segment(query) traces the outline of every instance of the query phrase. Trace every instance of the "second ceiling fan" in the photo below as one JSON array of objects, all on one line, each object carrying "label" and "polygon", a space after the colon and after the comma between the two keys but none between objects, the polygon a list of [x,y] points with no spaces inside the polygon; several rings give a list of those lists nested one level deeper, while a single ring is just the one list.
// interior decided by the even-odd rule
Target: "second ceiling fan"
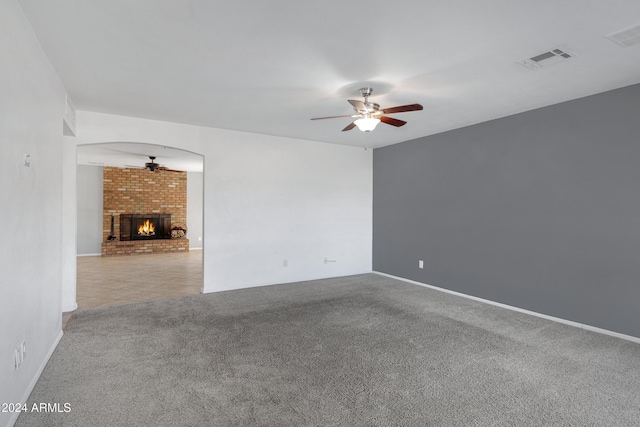
[{"label": "second ceiling fan", "polygon": [[152,172],[160,171],[175,172],[182,172],[178,170],[169,169],[165,166],[155,162],[156,156],[148,156],[150,161],[145,163],[144,167],[129,165],[124,165],[129,168],[140,169],[144,169],[148,170]]},{"label": "second ceiling fan", "polygon": [[359,100],[347,100],[355,110],[355,114],[312,118],[311,120],[329,119],[334,118],[348,117],[357,118],[353,122],[346,126],[342,131],[348,131],[357,126],[362,132],[370,132],[381,122],[397,127],[405,125],[408,122],[384,115],[389,114],[422,110],[424,108],[419,104],[412,104],[381,109],[378,103],[368,102],[368,98],[372,93],[373,89],[369,87],[359,89],[364,98],[364,102]]}]

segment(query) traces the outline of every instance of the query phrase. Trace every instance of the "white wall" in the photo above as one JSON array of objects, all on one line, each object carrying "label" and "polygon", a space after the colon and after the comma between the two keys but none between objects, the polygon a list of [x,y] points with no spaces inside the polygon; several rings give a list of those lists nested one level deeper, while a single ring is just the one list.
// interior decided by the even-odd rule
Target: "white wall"
[{"label": "white wall", "polygon": [[202,172],[187,172],[187,225],[188,229],[187,233],[190,249],[201,249],[203,246],[203,181],[204,177]]},{"label": "white wall", "polygon": [[[77,111],[77,144],[127,141],[159,144],[192,151],[204,155],[204,291],[209,292],[270,284],[371,272],[372,214],[372,152],[358,148],[285,138],[88,112]],[[325,258],[337,261],[333,263],[324,263]]]},{"label": "white wall", "polygon": [[76,192],[76,149],[75,138],[67,136],[63,137],[63,152],[62,175],[63,179],[62,200],[63,207],[62,220],[62,247],[61,251],[62,261],[62,279],[61,302],[63,312],[70,312],[77,309],[76,294],[76,286],[77,270],[76,266],[77,250],[77,218],[76,201],[77,197]]},{"label": "white wall", "polygon": [[103,168],[100,166],[94,166],[78,165],[77,168],[77,236],[77,254],[82,255],[97,255],[101,254],[101,245],[103,237]]},{"label": "white wall", "polygon": [[[21,9],[15,0],[0,1],[0,65],[0,192],[1,196],[0,211],[5,237],[0,248],[0,385],[0,403],[24,401],[61,336],[62,240],[62,223],[63,147],[62,118],[64,113],[65,91],[57,75],[45,56]],[[22,341],[26,341],[27,347],[26,357],[19,370],[13,369],[14,350]],[[18,415],[0,411],[0,426],[11,425]],[[23,153],[31,154],[31,167],[23,166]]]}]

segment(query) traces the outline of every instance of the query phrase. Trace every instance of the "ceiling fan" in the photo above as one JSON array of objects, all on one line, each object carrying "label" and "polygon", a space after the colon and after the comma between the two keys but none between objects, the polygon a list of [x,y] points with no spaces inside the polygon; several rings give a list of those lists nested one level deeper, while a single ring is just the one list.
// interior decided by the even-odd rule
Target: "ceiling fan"
[{"label": "ceiling fan", "polygon": [[150,162],[146,162],[144,167],[128,165],[125,165],[126,167],[138,169],[146,169],[152,172],[159,171],[177,172],[181,172],[181,171],[169,169],[164,166],[159,164],[155,162],[156,156],[148,156],[150,160]]},{"label": "ceiling fan", "polygon": [[390,114],[422,110],[423,106],[419,104],[413,104],[394,107],[381,109],[378,103],[368,102],[368,98],[372,93],[373,89],[369,87],[359,89],[364,98],[364,102],[359,100],[348,100],[355,110],[355,114],[347,115],[335,116],[312,118],[311,120],[329,119],[334,118],[348,117],[357,118],[353,122],[346,126],[342,131],[348,131],[357,126],[362,132],[370,132],[381,122],[397,127],[401,127],[408,122],[387,116],[383,114]]}]

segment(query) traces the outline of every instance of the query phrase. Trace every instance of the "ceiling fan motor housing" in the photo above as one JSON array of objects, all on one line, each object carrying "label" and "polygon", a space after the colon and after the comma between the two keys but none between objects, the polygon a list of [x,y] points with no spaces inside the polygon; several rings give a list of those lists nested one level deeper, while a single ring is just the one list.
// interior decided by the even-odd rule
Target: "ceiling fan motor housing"
[{"label": "ceiling fan motor housing", "polygon": [[149,162],[145,163],[145,167],[151,171],[153,172],[159,166],[160,166],[159,164],[155,163],[155,156],[149,156],[151,162]]},{"label": "ceiling fan motor housing", "polygon": [[366,114],[377,112],[380,108],[379,104],[370,102],[366,102],[364,103],[363,103],[365,108],[361,110],[358,110],[359,113]]}]

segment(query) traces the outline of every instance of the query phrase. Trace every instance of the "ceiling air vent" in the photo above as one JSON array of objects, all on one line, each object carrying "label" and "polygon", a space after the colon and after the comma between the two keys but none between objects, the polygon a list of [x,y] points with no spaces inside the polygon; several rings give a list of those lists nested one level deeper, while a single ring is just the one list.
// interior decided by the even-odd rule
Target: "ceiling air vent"
[{"label": "ceiling air vent", "polygon": [[63,134],[66,136],[76,136],[76,110],[68,96],[65,96],[65,114],[63,118]]},{"label": "ceiling air vent", "polygon": [[567,59],[571,58],[576,55],[565,46],[555,48],[526,59],[517,62],[530,69],[535,70],[562,62]]},{"label": "ceiling air vent", "polygon": [[622,47],[628,47],[640,43],[640,25],[630,27],[626,28],[617,32],[604,36],[617,44]]}]

